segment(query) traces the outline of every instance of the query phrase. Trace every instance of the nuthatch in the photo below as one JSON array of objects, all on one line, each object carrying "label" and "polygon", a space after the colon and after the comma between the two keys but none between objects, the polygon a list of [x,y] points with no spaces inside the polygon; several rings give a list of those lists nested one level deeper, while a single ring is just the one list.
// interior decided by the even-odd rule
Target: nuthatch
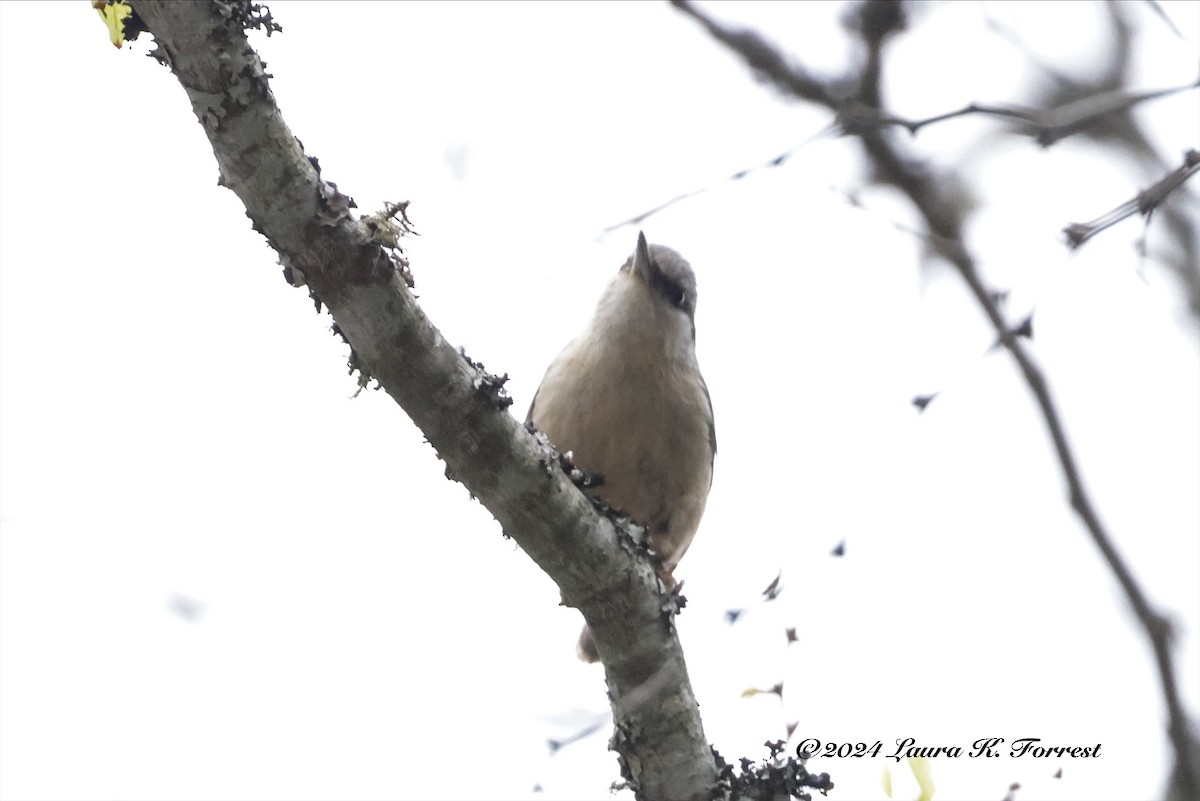
[{"label": "nuthatch", "polygon": [[[650,245],[640,232],[635,250],[606,289],[586,330],[563,349],[546,371],[527,417],[562,452],[572,451],[575,466],[587,473],[601,473],[604,481],[590,492],[647,528],[662,580],[673,588],[672,572],[690,545],[703,514],[712,479],[716,442],[711,400],[696,359],[694,315],[697,300],[695,275],[687,261],[669,247]],[[599,657],[586,624],[578,644],[579,658],[592,663]]]}]

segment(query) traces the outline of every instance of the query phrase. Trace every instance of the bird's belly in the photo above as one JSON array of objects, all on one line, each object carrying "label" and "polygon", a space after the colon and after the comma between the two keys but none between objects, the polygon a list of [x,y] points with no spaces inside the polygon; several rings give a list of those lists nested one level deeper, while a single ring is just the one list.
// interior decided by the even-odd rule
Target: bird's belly
[{"label": "bird's belly", "polygon": [[685,499],[705,498],[711,478],[711,456],[708,452],[708,432],[704,417],[669,413],[687,405],[641,394],[630,393],[625,399],[598,399],[593,403],[581,403],[566,430],[545,432],[559,448],[573,452],[576,466],[588,473],[601,473],[605,479],[591,494],[655,532],[664,530],[671,525],[672,514]]}]

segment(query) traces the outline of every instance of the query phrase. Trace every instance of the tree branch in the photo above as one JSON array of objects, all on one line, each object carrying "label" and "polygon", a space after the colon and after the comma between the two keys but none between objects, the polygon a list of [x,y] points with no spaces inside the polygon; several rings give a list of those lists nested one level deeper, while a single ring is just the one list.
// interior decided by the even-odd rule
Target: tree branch
[{"label": "tree branch", "polygon": [[[963,236],[964,213],[953,184],[901,150],[894,140],[876,126],[860,126],[848,131],[858,137],[875,169],[875,180],[901,190],[925,220],[930,241],[938,255],[956,267],[1005,348],[1016,363],[1040,410],[1067,486],[1069,501],[1111,570],[1141,624],[1153,652],[1168,718],[1168,732],[1176,758],[1175,783],[1184,789],[1180,797],[1200,797],[1200,769],[1193,732],[1179,694],[1171,652],[1171,630],[1168,621],[1151,604],[1116,547],[1084,485],[1062,421],[1043,374],[997,306],[994,293],[986,287],[976,268],[976,259],[965,246]],[[845,106],[832,86],[813,86],[793,80],[795,75],[807,75],[753,31],[730,31],[685,0],[673,0],[676,7],[701,23],[713,38],[741,56],[749,68],[778,87],[791,91],[797,98],[817,102],[839,114]],[[888,0],[864,0],[856,9],[857,18],[850,23],[861,39],[865,53],[853,103],[871,109],[881,109],[879,92],[883,45],[890,34],[903,26],[901,6]]]},{"label": "tree branch", "polygon": [[1099,93],[1080,98],[1051,109],[1037,109],[1004,104],[971,103],[960,109],[917,120],[912,120],[884,113],[875,108],[855,104],[844,108],[838,113],[844,128],[851,131],[858,126],[884,127],[889,126],[903,127],[915,135],[922,127],[960,117],[975,114],[1011,119],[1023,123],[1023,132],[1031,136],[1041,145],[1046,147],[1089,126],[1105,116],[1126,111],[1139,103],[1168,96],[1200,87],[1199,80],[1183,86],[1138,92],[1132,92],[1123,88]]},{"label": "tree branch", "polygon": [[[1036,53],[1010,28],[984,12],[988,19],[987,26],[1037,68],[1043,82],[1037,89],[1035,106],[1057,108],[1097,95],[1123,88],[1135,70],[1130,60],[1138,37],[1129,19],[1134,5],[1110,2],[1103,5],[1106,43],[1103,49],[1104,57],[1094,61],[1084,77],[1072,77],[1041,61]],[[1195,214],[1185,209],[1181,202],[1163,206],[1157,218],[1169,245],[1159,256],[1163,266],[1177,275],[1185,289],[1191,314],[1200,321],[1200,232],[1195,223]],[[1168,171],[1171,167],[1158,153],[1143,123],[1132,114],[1130,108],[1097,118],[1076,132],[1084,141],[1124,156],[1149,176]],[[1147,239],[1144,235],[1140,241],[1143,248]]]},{"label": "tree branch", "polygon": [[237,194],[254,224],[280,256],[292,283],[308,285],[314,297],[329,308],[337,328],[353,347],[354,359],[401,405],[446,462],[450,471],[492,512],[503,528],[560,587],[564,603],[581,609],[603,653],[616,730],[613,742],[626,778],[640,798],[708,800],[716,781],[716,766],[706,740],[681,649],[671,619],[677,600],[666,594],[636,537],[640,530],[600,514],[560,468],[556,455],[506,412],[501,379],[489,376],[450,345],[421,310],[406,284],[405,274],[382,245],[394,245],[374,227],[349,215],[353,202],[322,178],[316,161],[308,157],[279,114],[260,60],[244,36],[246,3],[136,1],[136,10],[158,43],[156,57],[167,62],[187,93],[212,146],[223,184]]},{"label": "tree branch", "polygon": [[1077,248],[1095,235],[1117,223],[1136,214],[1140,214],[1147,217],[1165,201],[1170,194],[1183,185],[1185,181],[1200,171],[1200,151],[1194,150],[1186,151],[1183,164],[1132,199],[1087,223],[1073,223],[1064,228],[1068,243],[1073,248]]},{"label": "tree branch", "polygon": [[736,29],[722,25],[706,15],[686,0],[671,0],[673,6],[702,25],[712,37],[741,57],[758,78],[773,85],[790,96],[834,107],[842,95],[837,81],[823,81],[791,62],[776,48],[768,42],[757,32],[751,29]]},{"label": "tree branch", "polygon": [[[680,194],[647,210],[614,224],[607,226],[601,231],[601,235],[605,235],[623,227],[640,225],[646,219],[659,213],[676,204],[709,191],[714,185],[710,185]],[[806,143],[805,142],[774,157],[765,162],[741,169],[722,180],[729,182],[743,179],[756,172],[780,167]],[[823,130],[810,138],[811,141],[824,134]],[[826,130],[835,130],[828,127]]]}]

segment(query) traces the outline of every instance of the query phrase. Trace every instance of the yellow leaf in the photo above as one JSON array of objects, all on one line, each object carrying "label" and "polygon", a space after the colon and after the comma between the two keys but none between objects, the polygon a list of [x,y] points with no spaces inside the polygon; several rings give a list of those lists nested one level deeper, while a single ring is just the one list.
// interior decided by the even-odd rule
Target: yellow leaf
[{"label": "yellow leaf", "polygon": [[881,778],[881,785],[885,794],[888,798],[892,798],[893,789],[892,786],[892,777],[889,769],[885,764]]},{"label": "yellow leaf", "polygon": [[921,790],[917,801],[932,801],[936,788],[932,779],[932,764],[929,758],[908,758],[909,766]]},{"label": "yellow leaf", "polygon": [[116,0],[112,3],[105,0],[94,0],[92,4],[100,15],[110,33],[110,39],[115,47],[121,48],[124,40],[124,20],[133,13],[133,8],[126,3]]}]

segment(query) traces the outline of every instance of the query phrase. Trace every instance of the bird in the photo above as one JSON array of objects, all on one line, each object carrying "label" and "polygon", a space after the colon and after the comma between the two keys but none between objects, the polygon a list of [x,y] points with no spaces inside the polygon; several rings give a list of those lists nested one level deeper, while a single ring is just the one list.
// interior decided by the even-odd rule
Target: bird
[{"label": "bird", "polygon": [[[600,480],[586,492],[647,528],[658,574],[668,588],[675,588],[674,570],[692,542],[703,515],[711,485],[717,444],[711,398],[698,364],[695,347],[696,278],[691,266],[675,249],[648,242],[640,231],[634,251],[605,289],[585,330],[562,350],[547,369],[526,417],[561,453],[570,453],[574,466],[587,474],[599,474]],[[601,658],[586,623],[576,648],[583,662],[594,662]]]}]

